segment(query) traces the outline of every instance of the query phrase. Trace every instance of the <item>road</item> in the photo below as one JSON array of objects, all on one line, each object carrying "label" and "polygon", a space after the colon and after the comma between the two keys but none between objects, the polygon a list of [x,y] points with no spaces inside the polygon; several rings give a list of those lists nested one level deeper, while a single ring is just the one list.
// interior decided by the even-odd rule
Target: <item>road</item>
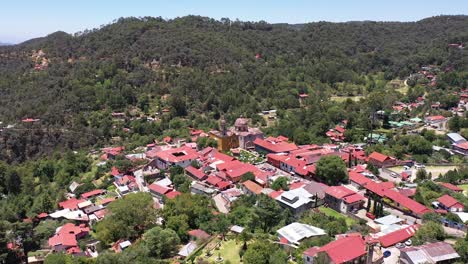
[{"label": "road", "polygon": [[144,178],[142,169],[135,171],[134,174],[138,187],[141,192],[149,192],[149,190],[146,186]]},{"label": "road", "polygon": [[388,181],[393,182],[396,184],[400,183],[401,182],[401,178],[397,176],[396,178],[395,176],[395,178],[391,176],[391,174],[387,172],[380,169],[379,170],[379,176],[380,178],[388,180]]}]

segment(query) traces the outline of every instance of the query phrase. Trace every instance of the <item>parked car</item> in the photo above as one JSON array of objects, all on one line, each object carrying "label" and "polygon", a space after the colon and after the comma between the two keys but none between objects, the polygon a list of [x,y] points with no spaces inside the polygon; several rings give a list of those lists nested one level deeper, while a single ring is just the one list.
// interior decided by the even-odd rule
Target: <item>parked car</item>
[{"label": "parked car", "polygon": [[402,243],[398,243],[394,246],[397,248],[403,248],[406,246]]},{"label": "parked car", "polygon": [[398,176],[398,174],[394,172],[393,171],[390,175],[392,176],[390,177],[397,178]]},{"label": "parked car", "polygon": [[366,214],[366,218],[367,217],[373,220],[377,217],[376,216],[369,212],[367,212]]},{"label": "parked car", "polygon": [[417,169],[424,169],[425,167],[425,165],[421,164],[416,164],[415,167]]},{"label": "parked car", "polygon": [[412,243],[411,239],[407,239],[409,240],[405,241],[405,245],[407,246],[411,246],[412,244]]}]

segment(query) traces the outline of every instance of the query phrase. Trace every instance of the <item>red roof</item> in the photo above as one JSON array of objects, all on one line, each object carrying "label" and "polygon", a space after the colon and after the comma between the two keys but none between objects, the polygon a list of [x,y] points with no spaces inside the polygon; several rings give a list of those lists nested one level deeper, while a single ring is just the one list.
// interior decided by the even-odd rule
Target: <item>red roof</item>
[{"label": "red roof", "polygon": [[208,179],[207,177],[206,182],[214,186],[221,181],[222,181],[222,179],[216,176],[208,176]]},{"label": "red roof", "polygon": [[63,201],[59,203],[59,206],[64,209],[76,210],[78,208],[78,204],[87,201],[84,199],[79,199],[79,200],[74,197],[68,200]]},{"label": "red roof", "polygon": [[207,239],[211,236],[203,230],[201,229],[194,229],[196,230],[191,230],[188,232],[189,236],[196,237],[194,238],[201,239]]},{"label": "red roof", "polygon": [[349,180],[355,182],[360,185],[363,186],[368,183],[372,181],[371,180],[360,173],[354,172],[356,171],[349,171]]},{"label": "red roof", "polygon": [[116,167],[112,167],[111,170],[111,175],[113,176],[117,176],[121,174],[121,173]]},{"label": "red roof", "polygon": [[461,203],[457,200],[449,195],[446,194],[439,198],[438,199],[439,203],[440,203],[446,207],[449,208],[453,207],[458,208],[462,208],[464,207],[462,203]]},{"label": "red roof", "polygon": [[356,194],[354,191],[347,188],[343,186],[331,186],[325,190],[325,193],[338,199],[343,199],[344,197]]},{"label": "red roof", "polygon": [[358,236],[348,236],[340,237],[336,240],[331,242],[324,246],[320,248],[314,247],[309,249],[304,252],[304,255],[314,257],[317,253],[322,252],[326,252],[327,254],[333,262],[333,263],[337,264],[349,262],[362,256],[366,254],[366,247],[365,242],[360,235]]},{"label": "red roof", "polygon": [[412,225],[407,227],[387,234],[378,238],[382,246],[386,248],[391,246],[405,241],[412,237],[415,233],[419,226],[417,223],[416,225]]},{"label": "red roof", "polygon": [[269,194],[269,198],[270,197],[273,199],[275,199],[279,196],[284,192],[283,190],[280,190],[272,192]]},{"label": "red roof", "polygon": [[464,150],[468,150],[468,142],[461,142],[463,143],[459,143],[455,145],[456,147]]},{"label": "red roof", "polygon": [[376,194],[381,197],[383,197],[385,196],[385,192],[386,188],[382,187],[381,184],[377,183],[373,181],[371,181],[364,185],[364,188]]},{"label": "red roof", "polygon": [[260,194],[262,192],[263,188],[261,186],[250,180],[248,180],[244,182],[243,181],[242,185],[251,192],[255,194]]},{"label": "red roof", "polygon": [[206,174],[203,171],[192,166],[189,166],[185,168],[185,169],[188,173],[200,180],[204,180],[202,179],[206,178]]},{"label": "red roof", "polygon": [[363,201],[365,198],[361,195],[357,193],[353,194],[349,196],[344,197],[343,200],[345,203],[350,204],[360,201]]},{"label": "red roof", "polygon": [[108,197],[110,198],[105,198],[100,201],[100,204],[105,205],[110,203],[116,200],[116,198],[114,197]]},{"label": "red roof", "polygon": [[37,215],[38,220],[39,219],[45,218],[49,215],[48,214],[44,212]]},{"label": "red roof", "polygon": [[339,132],[342,133],[346,132],[344,131],[346,130],[342,127],[337,125],[337,127],[336,125],[334,129]]},{"label": "red roof", "polygon": [[82,194],[81,197],[85,199],[87,199],[94,196],[100,195],[106,192],[104,191],[106,190],[99,189],[95,189],[97,190],[90,191]]},{"label": "red roof", "polygon": [[394,190],[386,190],[385,192],[385,196],[398,203],[402,206],[408,209],[412,212],[418,214],[422,214],[426,213],[430,211],[427,207],[419,203],[418,202],[407,197]]},{"label": "red roof", "polygon": [[156,157],[164,161],[169,162],[175,163],[190,160],[194,160],[199,157],[197,153],[194,149],[184,146],[185,147],[167,149],[167,150],[160,151],[156,153],[155,154]]},{"label": "red roof", "polygon": [[231,183],[223,180],[219,182],[216,185],[217,188],[221,190],[225,189],[231,185]]},{"label": "red roof", "polygon": [[118,180],[118,184],[122,186],[123,185],[127,185],[132,182],[136,182],[136,180],[134,176],[128,175],[126,175],[124,176]]},{"label": "red roof", "polygon": [[383,182],[379,183],[382,188],[387,189],[391,189],[395,187],[394,183],[390,181],[386,181],[388,182]]},{"label": "red roof", "polygon": [[166,196],[167,198],[172,199],[176,198],[177,196],[181,195],[181,193],[177,191],[171,191],[167,193]]},{"label": "red roof", "polygon": [[76,226],[75,225],[71,223],[66,223],[68,224],[63,225],[55,235],[49,239],[48,244],[52,247],[60,245],[64,246],[65,248],[77,246],[78,245],[77,238],[89,233],[90,229],[84,225]]},{"label": "red roof", "polygon": [[253,143],[269,151],[274,153],[287,152],[298,149],[298,147],[293,143],[288,143],[286,138],[279,136],[281,137],[274,138],[270,137],[266,139],[264,139],[256,138]]},{"label": "red roof", "polygon": [[160,185],[154,184],[152,184],[147,187],[152,191],[152,192],[163,195],[166,194],[171,191],[171,189]]},{"label": "red roof", "polygon": [[416,188],[405,188],[403,189],[399,189],[398,192],[403,195],[407,197],[410,197],[414,196],[416,192]]},{"label": "red roof", "polygon": [[104,209],[94,212],[94,215],[99,219],[100,219],[104,218],[107,213],[108,213],[107,209]]},{"label": "red roof", "polygon": [[390,159],[390,157],[386,155],[376,152],[374,152],[369,155],[369,159],[371,159],[375,160],[379,162],[384,162],[389,159]]},{"label": "red roof", "polygon": [[461,192],[464,190],[459,187],[450,183],[447,183],[441,182],[438,184],[450,190],[457,192]]},{"label": "red roof", "polygon": [[297,182],[296,182],[289,185],[289,189],[292,190],[300,188],[306,185],[306,183],[301,181]]},{"label": "red roof", "polygon": [[445,118],[444,116],[440,115],[435,115],[437,116],[432,116],[426,117],[427,120],[432,121],[444,120]]}]

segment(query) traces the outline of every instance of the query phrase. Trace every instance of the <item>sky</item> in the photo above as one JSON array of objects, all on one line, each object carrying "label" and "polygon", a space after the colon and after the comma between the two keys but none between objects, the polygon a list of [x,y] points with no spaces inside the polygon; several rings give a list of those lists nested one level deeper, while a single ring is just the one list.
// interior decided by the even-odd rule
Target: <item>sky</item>
[{"label": "sky", "polygon": [[107,24],[120,17],[160,16],[167,19],[188,15],[198,15],[211,17],[217,19],[227,17],[232,20],[239,19],[245,21],[258,21],[262,20],[272,23],[301,23],[321,21],[341,22],[362,20],[385,21],[415,21],[428,17],[438,15],[451,15],[468,14],[468,0],[281,0],[233,0],[227,1],[219,0],[86,0],[18,0],[14,1],[2,1],[0,8],[0,42],[17,43],[33,38],[45,36],[58,30],[71,33],[99,27],[101,25]]}]

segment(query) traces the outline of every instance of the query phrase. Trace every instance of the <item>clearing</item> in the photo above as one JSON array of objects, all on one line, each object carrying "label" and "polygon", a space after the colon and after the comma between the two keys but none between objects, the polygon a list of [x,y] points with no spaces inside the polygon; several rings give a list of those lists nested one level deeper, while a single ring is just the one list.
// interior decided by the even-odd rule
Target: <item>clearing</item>
[{"label": "clearing", "polygon": [[319,211],[323,213],[328,216],[332,216],[336,218],[344,218],[348,226],[353,226],[351,225],[356,224],[356,222],[355,220],[340,213],[330,208],[325,207],[321,206],[320,208],[319,206]]}]

